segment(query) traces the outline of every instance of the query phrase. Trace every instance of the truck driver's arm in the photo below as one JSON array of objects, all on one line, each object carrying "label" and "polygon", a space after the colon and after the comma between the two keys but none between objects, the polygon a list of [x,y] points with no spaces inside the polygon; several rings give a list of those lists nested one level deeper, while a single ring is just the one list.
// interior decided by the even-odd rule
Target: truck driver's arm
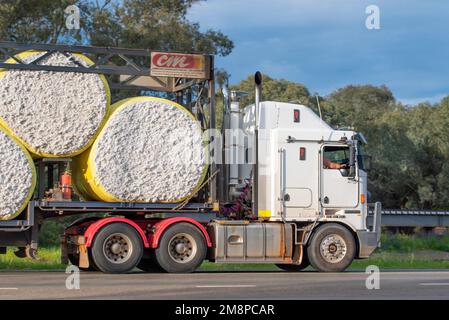
[{"label": "truck driver's arm", "polygon": [[329,169],[340,169],[344,167],[344,165],[343,164],[335,163],[331,161],[325,157],[324,156],[323,161],[324,168]]}]

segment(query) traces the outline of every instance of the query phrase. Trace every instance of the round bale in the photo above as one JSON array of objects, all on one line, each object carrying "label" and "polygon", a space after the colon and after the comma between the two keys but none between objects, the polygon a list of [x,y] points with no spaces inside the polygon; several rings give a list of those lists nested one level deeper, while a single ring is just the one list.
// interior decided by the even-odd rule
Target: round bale
[{"label": "round bale", "polygon": [[133,202],[180,202],[197,192],[198,187],[203,182],[207,172],[206,153],[201,125],[189,111],[180,105],[168,100],[151,97],[136,97],[120,101],[112,106],[113,112],[90,150],[78,157],[75,166],[74,178],[77,190],[86,198],[112,202],[118,201]]}]

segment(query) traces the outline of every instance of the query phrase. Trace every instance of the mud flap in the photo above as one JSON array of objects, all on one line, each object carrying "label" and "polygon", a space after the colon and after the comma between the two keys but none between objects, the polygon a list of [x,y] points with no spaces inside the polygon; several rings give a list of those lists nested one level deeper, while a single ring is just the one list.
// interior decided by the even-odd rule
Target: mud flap
[{"label": "mud flap", "polygon": [[79,267],[81,268],[85,268],[85,269],[89,268],[89,261],[88,252],[86,246],[87,245],[81,244],[83,245],[79,245]]}]

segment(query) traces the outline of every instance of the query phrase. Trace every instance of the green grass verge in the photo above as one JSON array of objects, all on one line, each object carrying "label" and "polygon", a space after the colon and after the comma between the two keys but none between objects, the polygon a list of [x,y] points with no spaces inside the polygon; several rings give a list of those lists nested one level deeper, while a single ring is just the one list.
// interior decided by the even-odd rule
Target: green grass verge
[{"label": "green grass verge", "polygon": [[[449,252],[449,236],[431,236],[427,237],[404,235],[382,235],[382,248],[377,251],[373,256],[368,259],[360,260],[355,260],[349,269],[364,269],[370,265],[375,265],[382,269],[449,269],[449,260],[439,258],[435,258],[433,253],[442,253]],[[34,261],[27,259],[20,259],[15,256],[12,249],[9,249],[6,255],[0,255],[0,270],[58,270],[65,269],[65,265],[60,264],[60,253],[57,247],[50,248],[41,248],[39,251],[40,261]],[[275,271],[279,270],[274,264],[218,264],[206,262],[201,266],[200,270],[205,271],[243,271],[247,270],[270,271]],[[425,256],[429,253],[429,257]]]},{"label": "green grass verge", "polygon": [[24,270],[61,269],[65,269],[66,266],[60,263],[60,249],[56,247],[49,248],[39,248],[39,254],[40,260],[37,261],[26,258],[17,258],[14,253],[15,249],[9,247],[6,255],[0,255],[0,270],[6,269],[7,270]]},{"label": "green grass verge", "polygon": [[431,236],[425,236],[413,235],[399,234],[389,235],[383,234],[381,238],[382,247],[381,247],[380,251],[385,252],[393,252],[410,253],[421,250],[431,250],[449,252],[449,235],[443,235],[439,236],[435,235]]}]

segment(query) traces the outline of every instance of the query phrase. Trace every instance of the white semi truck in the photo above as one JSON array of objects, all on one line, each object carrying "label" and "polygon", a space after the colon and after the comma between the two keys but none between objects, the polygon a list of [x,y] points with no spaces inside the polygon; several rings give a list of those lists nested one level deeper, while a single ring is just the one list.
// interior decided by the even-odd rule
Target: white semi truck
[{"label": "white semi truck", "polygon": [[[0,68],[68,72],[91,72],[107,75],[112,88],[154,90],[175,93],[178,101],[183,104],[209,129],[210,168],[207,181],[197,195],[182,203],[115,203],[77,200],[61,201],[45,198],[44,194],[54,183],[53,178],[55,174],[61,175],[65,166],[72,159],[36,159],[39,181],[35,196],[21,216],[11,221],[0,221],[0,252],[5,252],[8,246],[18,246],[17,256],[37,258],[38,238],[41,224],[47,219],[75,215],[81,216],[66,229],[62,238],[62,258],[84,269],[93,269],[110,273],[125,273],[137,267],[144,271],[191,272],[197,269],[204,260],[222,263],[272,263],[287,271],[299,271],[310,265],[318,271],[343,271],[356,259],[367,258],[380,245],[380,203],[367,204],[367,163],[362,148],[367,142],[361,133],[347,130],[334,130],[307,106],[283,102],[261,101],[262,79],[258,72],[255,78],[256,100],[253,105],[242,107],[239,102],[240,92],[225,93],[224,114],[220,137],[216,136],[213,56],[165,53],[168,62],[171,54],[178,60],[200,59],[203,70],[192,70],[188,63],[161,68],[153,63],[151,50],[48,45],[22,45],[0,42],[0,48],[11,55],[22,50],[83,53],[96,62],[92,68],[61,67],[30,65],[20,61],[14,64],[0,63]],[[127,66],[110,66],[117,62],[113,58],[125,60]],[[369,207],[373,207],[372,225],[368,224]],[[209,118],[205,117],[205,105],[208,109]]]}]

